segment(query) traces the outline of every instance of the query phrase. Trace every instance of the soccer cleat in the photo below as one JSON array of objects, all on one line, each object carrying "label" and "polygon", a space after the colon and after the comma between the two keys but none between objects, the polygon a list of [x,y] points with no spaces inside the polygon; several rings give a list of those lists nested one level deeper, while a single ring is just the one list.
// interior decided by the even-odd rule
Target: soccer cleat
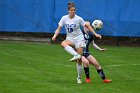
[{"label": "soccer cleat", "polygon": [[113,81],[112,80],[106,79],[102,81],[105,83],[109,83]]},{"label": "soccer cleat", "polygon": [[77,82],[78,84],[82,83],[82,82],[81,78],[77,78]]},{"label": "soccer cleat", "polygon": [[90,83],[91,82],[90,78],[86,78],[85,82],[86,80],[86,83]]},{"label": "soccer cleat", "polygon": [[81,58],[81,55],[77,54],[78,55],[75,55],[72,59],[68,60],[72,62]]}]

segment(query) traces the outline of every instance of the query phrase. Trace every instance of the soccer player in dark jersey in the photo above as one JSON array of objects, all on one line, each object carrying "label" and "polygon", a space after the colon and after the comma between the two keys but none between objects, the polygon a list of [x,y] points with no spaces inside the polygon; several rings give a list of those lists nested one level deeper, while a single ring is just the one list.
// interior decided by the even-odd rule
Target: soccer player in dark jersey
[{"label": "soccer player in dark jersey", "polygon": [[[83,60],[84,65],[84,69],[86,77],[86,82],[89,83],[91,82],[89,74],[89,64],[93,65],[93,67],[94,65],[98,73],[102,79],[104,83],[109,83],[113,80],[106,79],[105,74],[103,70],[98,62],[89,52],[89,46],[92,42],[94,48],[95,48],[101,51],[105,51],[107,49],[103,49],[97,46],[94,42],[94,38],[93,34],[89,31],[88,31],[86,27],[84,27],[84,32],[83,30],[84,37],[86,41],[86,46],[83,51],[82,62]],[[89,24],[90,26],[90,22],[86,22]]]}]

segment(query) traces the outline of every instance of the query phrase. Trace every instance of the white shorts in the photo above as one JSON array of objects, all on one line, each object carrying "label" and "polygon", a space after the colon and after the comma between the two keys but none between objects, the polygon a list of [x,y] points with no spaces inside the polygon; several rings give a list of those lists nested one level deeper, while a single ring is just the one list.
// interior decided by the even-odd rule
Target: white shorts
[{"label": "white shorts", "polygon": [[66,40],[68,40],[72,42],[74,44],[75,48],[76,49],[81,47],[85,47],[86,46],[85,41],[85,40],[81,38],[79,39],[74,39],[71,37],[67,37]]}]

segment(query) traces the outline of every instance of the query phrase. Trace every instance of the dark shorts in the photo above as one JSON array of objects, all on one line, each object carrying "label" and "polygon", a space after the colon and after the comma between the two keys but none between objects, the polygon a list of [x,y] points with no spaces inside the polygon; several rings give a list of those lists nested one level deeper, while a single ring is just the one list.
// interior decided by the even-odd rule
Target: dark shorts
[{"label": "dark shorts", "polygon": [[83,56],[86,58],[90,55],[92,54],[88,53],[83,53]]}]

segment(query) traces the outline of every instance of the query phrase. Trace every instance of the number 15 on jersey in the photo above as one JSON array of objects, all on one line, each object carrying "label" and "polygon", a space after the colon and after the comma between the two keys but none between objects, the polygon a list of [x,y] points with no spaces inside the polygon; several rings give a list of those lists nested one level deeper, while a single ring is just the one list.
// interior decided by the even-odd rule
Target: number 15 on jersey
[{"label": "number 15 on jersey", "polygon": [[73,32],[73,28],[67,28],[68,33],[72,33]]}]

